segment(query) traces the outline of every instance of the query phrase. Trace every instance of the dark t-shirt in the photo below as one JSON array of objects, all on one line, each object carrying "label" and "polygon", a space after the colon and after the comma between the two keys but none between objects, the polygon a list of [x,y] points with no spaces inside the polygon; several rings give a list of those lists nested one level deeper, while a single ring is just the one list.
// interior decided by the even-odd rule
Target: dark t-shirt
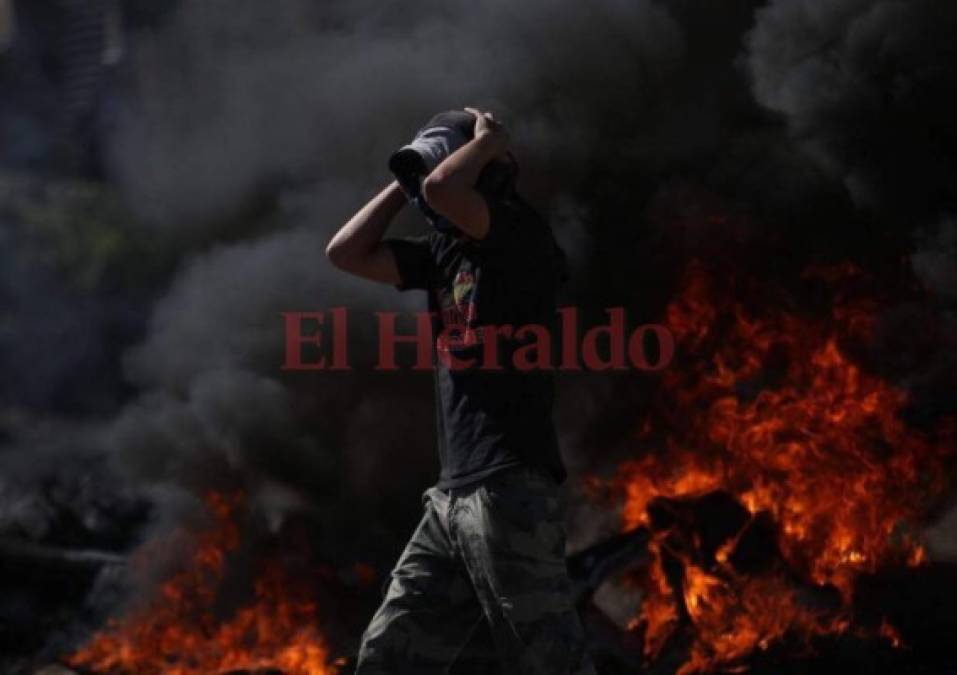
[{"label": "dark t-shirt", "polygon": [[[537,325],[547,328],[550,340],[555,334],[557,284],[565,277],[565,260],[547,222],[519,196],[508,200],[487,199],[490,213],[490,230],[482,241],[473,241],[461,234],[434,231],[419,237],[385,239],[395,254],[401,280],[399,290],[427,289],[432,324],[438,446],[441,467],[438,488],[460,487],[501,470],[523,464],[541,468],[562,483],[566,475],[552,418],[554,383],[551,368],[516,368],[512,358],[515,349],[524,347],[525,363],[537,362],[532,341],[542,345],[541,336],[525,330],[517,339],[508,337],[506,329],[491,334],[490,327]],[[496,359],[489,359],[488,339],[496,339]],[[473,362],[471,368],[450,367],[449,355],[459,364]],[[498,364],[502,370],[486,370],[483,366]]]}]

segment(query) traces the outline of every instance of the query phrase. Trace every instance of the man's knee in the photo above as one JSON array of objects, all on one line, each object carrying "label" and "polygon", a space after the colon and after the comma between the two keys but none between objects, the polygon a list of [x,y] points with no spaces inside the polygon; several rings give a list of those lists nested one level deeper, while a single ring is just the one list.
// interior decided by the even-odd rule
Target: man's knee
[{"label": "man's knee", "polygon": [[414,628],[411,624],[410,615],[394,610],[385,602],[376,613],[362,636],[358,657],[356,675],[367,675],[394,674],[407,672],[401,669],[410,656],[410,647],[414,642],[413,636]]},{"label": "man's knee", "polygon": [[409,614],[402,614],[389,621],[373,622],[362,636],[355,675],[437,675],[447,672],[461,646],[461,640],[450,640],[451,636],[418,624]]},{"label": "man's knee", "polygon": [[429,576],[408,578],[396,576],[392,580],[385,597],[362,636],[357,667],[357,675],[400,674],[411,673],[426,675],[434,673],[445,673],[466,640],[480,613],[477,603],[461,602],[471,591],[467,582],[461,580],[432,587],[427,583]]},{"label": "man's knee", "polygon": [[571,610],[542,616],[534,625],[526,625],[523,631],[528,641],[522,655],[526,667],[518,671],[526,675],[538,674],[571,675],[594,675],[595,671],[588,650],[587,641],[577,612]]}]

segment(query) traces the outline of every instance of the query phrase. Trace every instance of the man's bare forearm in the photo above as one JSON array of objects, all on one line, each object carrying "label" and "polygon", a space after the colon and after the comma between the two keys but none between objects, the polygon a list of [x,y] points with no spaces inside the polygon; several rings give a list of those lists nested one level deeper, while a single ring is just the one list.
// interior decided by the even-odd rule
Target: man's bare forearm
[{"label": "man's bare forearm", "polygon": [[427,183],[436,183],[463,188],[473,188],[476,183],[481,172],[489,161],[501,155],[507,148],[508,138],[499,134],[486,134],[474,138],[446,158],[430,175],[427,179]]},{"label": "man's bare forearm", "polygon": [[406,202],[406,197],[396,180],[392,182],[360,209],[334,236],[326,248],[326,253],[332,263],[341,269],[373,280],[396,283],[397,273],[391,253],[383,250],[382,238],[391,223]]},{"label": "man's bare forearm", "polygon": [[490,113],[485,113],[473,108],[465,108],[476,115],[476,121],[474,138],[458,149],[437,166],[423,182],[423,192],[426,200],[432,208],[445,217],[461,231],[473,239],[480,240],[486,236],[490,227],[490,215],[484,198],[476,189],[478,177],[489,162],[502,156],[508,148],[510,138],[502,125],[496,122]]},{"label": "man's bare forearm", "polygon": [[393,181],[365,205],[340,229],[329,243],[327,251],[331,256],[338,252],[349,254],[369,251],[380,241],[391,222],[405,203],[406,199],[397,182]]}]

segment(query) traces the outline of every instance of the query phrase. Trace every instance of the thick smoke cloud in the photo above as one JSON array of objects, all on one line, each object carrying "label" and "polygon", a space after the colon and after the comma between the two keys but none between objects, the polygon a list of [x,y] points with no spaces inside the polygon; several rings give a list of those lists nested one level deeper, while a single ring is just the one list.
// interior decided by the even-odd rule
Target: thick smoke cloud
[{"label": "thick smoke cloud", "polygon": [[[322,311],[345,305],[352,312],[349,329],[351,358],[357,369],[370,368],[374,346],[372,312],[383,308],[411,310],[418,304],[412,299],[333,272],[323,260],[323,247],[330,234],[322,228],[297,227],[261,238],[216,249],[188,263],[153,314],[147,339],[125,355],[127,376],[144,392],[110,424],[106,437],[115,469],[141,487],[172,486],[200,495],[209,488],[243,489],[275,518],[282,518],[270,498],[278,484],[300,495],[278,507],[322,506],[321,514],[336,530],[374,512],[381,488],[363,465],[405,445],[393,443],[395,403],[374,398],[377,386],[369,374],[294,373],[283,376],[284,340],[282,311]],[[426,450],[431,426],[426,405],[417,411],[424,427],[414,436]],[[406,457],[431,462],[433,455],[413,452]],[[352,427],[358,424],[367,440],[364,449]],[[364,498],[360,506],[343,498],[344,494]],[[411,470],[405,475],[422,480],[421,471]]]},{"label": "thick smoke cloud", "polygon": [[[253,2],[186,3],[161,31],[140,37],[133,51],[129,75],[135,83],[123,101],[109,146],[113,172],[142,216],[173,228],[217,218],[277,181],[305,172],[323,179],[345,180],[365,187],[384,178],[384,157],[437,110],[471,104],[491,105],[511,124],[535,172],[572,174],[591,158],[637,152],[632,119],[655,104],[656,91],[680,63],[684,47],[681,29],[667,11],[651,2],[578,4],[484,3],[480,12],[469,2],[425,2],[410,6],[385,7],[365,2],[312,3],[288,0],[277,7]],[[625,138],[610,144],[606,132],[617,125]]]},{"label": "thick smoke cloud", "polygon": [[[112,423],[108,436],[117,468],[144,485],[162,481],[199,489],[214,476],[230,474],[251,489],[274,481],[294,486],[318,501],[336,484],[367,501],[327,502],[330,522],[350,523],[381,508],[383,495],[405,493],[433,477],[431,388],[425,379],[397,374],[390,383],[359,373],[345,382],[317,376],[281,377],[281,311],[346,306],[360,317],[378,309],[420,309],[420,299],[345,277],[329,268],[321,249],[338,226],[387,179],[384,158],[436,110],[470,104],[489,105],[507,120],[518,145],[524,184],[554,205],[556,228],[579,264],[587,254],[586,210],[574,188],[597,166],[636,163],[648,152],[654,129],[633,124],[634,116],[654,118],[666,82],[681,66],[686,50],[681,27],[665,8],[649,2],[550,7],[496,3],[478,12],[465,3],[429,3],[400,11],[363,3],[331,4],[319,11],[309,2],[286,2],[279,11],[254,2],[186,3],[158,33],[143,37],[133,54],[129,75],[136,86],[125,93],[109,148],[110,166],[130,205],[147,221],[187,246],[220,240],[208,253],[190,256],[153,313],[145,340],[123,357],[129,380],[144,393]],[[257,226],[253,239],[222,226],[260,192],[279,186],[279,229]],[[360,319],[349,329],[356,361],[371,360],[373,325]],[[416,395],[401,405],[385,392],[411,389]],[[400,453],[393,446],[397,428],[409,439]],[[336,415],[335,424],[310,421],[310,416]],[[411,418],[396,413],[397,404],[415,412]],[[621,129],[613,141],[606,132]]]},{"label": "thick smoke cloud", "polygon": [[756,13],[756,24],[747,41],[746,63],[752,78],[755,100],[784,117],[792,137],[802,143],[843,184],[858,204],[871,208],[884,217],[907,226],[933,219],[954,208],[955,176],[954,155],[957,148],[957,105],[950,93],[957,74],[951,39],[957,26],[957,7],[945,0],[841,0],[834,2],[805,2],[801,0],[775,0]]}]

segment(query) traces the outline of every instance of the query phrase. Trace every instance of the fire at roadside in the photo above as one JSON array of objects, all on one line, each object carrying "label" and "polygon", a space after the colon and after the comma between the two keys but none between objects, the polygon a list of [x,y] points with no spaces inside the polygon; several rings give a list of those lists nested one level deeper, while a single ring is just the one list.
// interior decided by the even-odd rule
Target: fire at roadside
[{"label": "fire at roadside", "polygon": [[[592,496],[621,512],[623,534],[570,556],[569,565],[603,672],[700,673],[736,671],[772,672],[783,663],[825,661],[852,646],[890,660],[910,658],[921,635],[881,579],[895,578],[914,589],[914,579],[936,578],[947,571],[931,562],[921,539],[921,528],[954,488],[945,478],[956,457],[954,420],[946,417],[921,425],[908,421],[908,394],[858,363],[877,326],[868,274],[850,264],[806,269],[801,282],[828,294],[827,313],[809,314],[789,301],[759,303],[759,311],[736,299],[746,278],[716,280],[713,270],[693,260],[664,318],[678,341],[681,358],[665,375],[650,407],[635,428],[631,458],[619,464],[610,479],[590,478]],[[350,644],[331,645],[321,630],[338,616],[342,601],[327,615],[316,586],[339,584],[334,573],[306,558],[292,577],[277,552],[263,558],[247,599],[224,606],[221,598],[228,560],[238,549],[243,497],[210,493],[205,500],[213,518],[180,571],[161,584],[153,599],[119,615],[64,661],[81,672],[105,674],[276,672],[291,675],[330,675],[348,670]],[[625,630],[616,629],[591,601],[597,589],[608,583],[639,590],[641,601]],[[376,585],[373,570],[359,566],[356,571],[368,596]],[[153,541],[136,555],[149,557]]]},{"label": "fire at roadside", "polygon": [[[238,548],[240,532],[235,511],[242,508],[243,497],[210,493],[205,500],[214,520],[209,531],[201,537],[183,569],[162,584],[155,598],[143,606],[132,610],[121,619],[113,620],[84,647],[66,659],[69,665],[97,673],[157,673],[183,675],[274,670],[292,675],[335,675],[339,668],[320,630],[321,621],[310,579],[295,580],[277,560],[270,560],[254,582],[254,596],[249,603],[233,609],[225,620],[216,616],[215,611],[224,579],[227,557]],[[310,576],[320,577],[322,570],[310,570]],[[148,545],[138,555],[149,555]]]},{"label": "fire at roadside", "polygon": [[675,298],[667,307],[667,320],[683,355],[677,367],[666,372],[652,408],[638,421],[632,442],[635,458],[621,463],[611,481],[594,480],[595,492],[623,502],[623,529],[642,527],[650,530],[649,563],[623,581],[644,591],[641,607],[628,628],[640,634],[646,664],[677,653],[682,675],[754,666],[761,654],[784,644],[793,653],[821,651],[820,639],[846,636],[906,650],[909,643],[879,605],[861,613],[858,580],[865,577],[874,591],[873,575],[927,566],[927,552],[920,540],[922,527],[953,494],[949,476],[957,455],[954,419],[947,416],[923,427],[907,421],[909,394],[859,365],[852,356],[873,341],[877,308],[866,273],[851,265],[806,269],[804,283],[825,285],[833,295],[826,314],[804,315],[786,298],[735,285],[747,281],[730,275],[721,280],[702,264],[693,261]]}]

